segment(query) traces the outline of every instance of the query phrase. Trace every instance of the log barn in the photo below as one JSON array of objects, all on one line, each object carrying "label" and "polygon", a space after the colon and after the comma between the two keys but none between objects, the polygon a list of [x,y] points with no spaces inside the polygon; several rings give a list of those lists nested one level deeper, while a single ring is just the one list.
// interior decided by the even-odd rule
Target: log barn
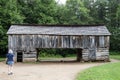
[{"label": "log barn", "polygon": [[40,49],[49,48],[58,48],[56,49],[65,48],[63,49],[73,48],[77,50],[77,56],[76,60],[79,61],[89,61],[102,60],[109,61],[109,45],[110,33],[106,27],[107,26],[101,25],[34,25],[20,24],[22,25],[15,24],[17,25],[11,25],[7,33],[8,35],[8,48],[13,50],[15,54],[15,60],[18,62],[32,61],[36,61],[38,56],[37,57],[38,51],[36,50]]}]

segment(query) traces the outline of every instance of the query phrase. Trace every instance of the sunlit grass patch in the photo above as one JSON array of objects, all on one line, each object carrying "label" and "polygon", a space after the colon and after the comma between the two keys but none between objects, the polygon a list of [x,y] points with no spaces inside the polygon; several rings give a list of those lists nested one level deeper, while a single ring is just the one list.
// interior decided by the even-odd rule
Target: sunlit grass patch
[{"label": "sunlit grass patch", "polygon": [[118,63],[111,63],[100,66],[95,66],[97,67],[90,68],[84,71],[83,72],[78,74],[76,80],[120,80],[120,62]]}]

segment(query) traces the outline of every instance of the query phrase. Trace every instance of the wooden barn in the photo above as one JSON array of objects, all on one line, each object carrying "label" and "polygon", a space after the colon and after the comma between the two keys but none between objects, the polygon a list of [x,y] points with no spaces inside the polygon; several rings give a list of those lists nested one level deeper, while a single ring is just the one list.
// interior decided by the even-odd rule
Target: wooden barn
[{"label": "wooden barn", "polygon": [[66,48],[64,49],[72,48],[76,48],[77,52],[77,61],[87,61],[102,60],[109,61],[109,43],[110,33],[104,25],[27,25],[23,24],[25,25],[11,25],[7,33],[8,35],[8,47],[13,50],[15,54],[15,58],[17,62],[33,61],[37,61],[37,57],[38,49],[49,48]]}]

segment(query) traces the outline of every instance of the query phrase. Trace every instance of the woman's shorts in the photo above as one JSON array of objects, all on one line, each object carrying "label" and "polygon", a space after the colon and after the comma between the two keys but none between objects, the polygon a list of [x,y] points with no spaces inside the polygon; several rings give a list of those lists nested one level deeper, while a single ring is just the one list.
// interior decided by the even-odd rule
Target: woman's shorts
[{"label": "woman's shorts", "polygon": [[7,64],[11,66],[15,63],[12,61],[8,61]]}]

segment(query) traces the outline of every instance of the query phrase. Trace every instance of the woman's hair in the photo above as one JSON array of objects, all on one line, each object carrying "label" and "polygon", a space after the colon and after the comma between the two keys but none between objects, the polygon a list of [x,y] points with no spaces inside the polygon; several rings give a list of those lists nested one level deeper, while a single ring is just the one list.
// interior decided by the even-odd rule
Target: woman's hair
[{"label": "woman's hair", "polygon": [[8,53],[12,53],[13,55],[13,53],[12,49],[9,49]]}]

